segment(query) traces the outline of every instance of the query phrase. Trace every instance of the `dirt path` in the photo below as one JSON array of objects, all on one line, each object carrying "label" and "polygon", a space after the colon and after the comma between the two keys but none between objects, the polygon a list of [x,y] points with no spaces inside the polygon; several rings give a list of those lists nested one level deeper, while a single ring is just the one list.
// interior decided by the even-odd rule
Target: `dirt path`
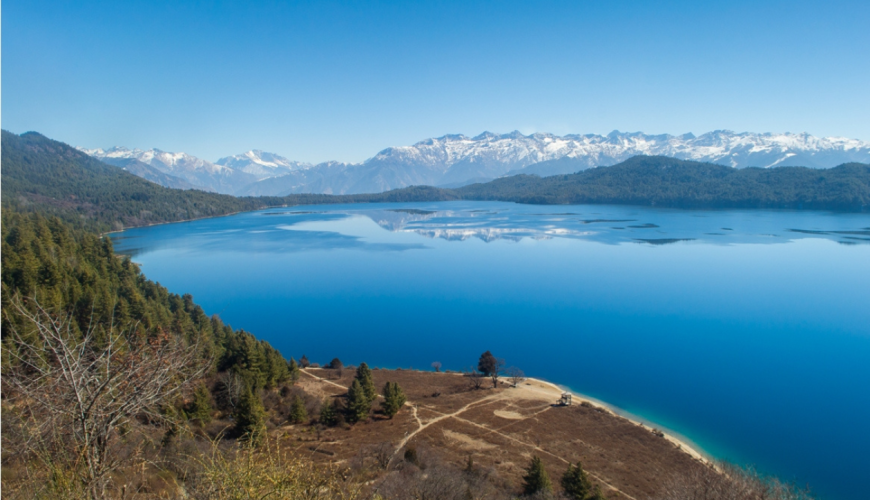
[{"label": "dirt path", "polygon": [[[407,400],[405,405],[410,407],[412,414],[418,425],[417,429],[407,434],[398,444],[390,461],[394,460],[398,454],[407,444],[413,438],[434,424],[452,418],[464,423],[474,426],[528,448],[556,459],[566,464],[571,463],[562,457],[546,450],[537,445],[519,439],[502,431],[520,422],[535,418],[542,413],[549,410],[552,406],[548,405],[542,409],[496,429],[491,428],[476,422],[458,416],[472,408],[496,401],[508,399],[514,399],[514,395],[507,390],[490,395],[469,403],[451,413],[445,414],[426,406],[426,410],[441,415],[424,423],[420,418],[418,412],[418,404]],[[587,470],[590,476],[597,480],[604,486],[630,500],[637,500],[636,498],[615,487],[600,476]],[[318,381],[346,390],[346,387],[334,382],[314,375],[302,369],[302,373]],[[536,395],[551,399],[551,393],[535,388]]]},{"label": "dirt path", "polygon": [[[527,442],[504,433],[499,429],[493,429],[481,424],[454,415],[450,415],[457,420],[462,422],[485,430],[489,433],[494,434],[511,441],[539,452],[550,456],[567,464],[571,464],[571,462],[558,455],[554,454],[539,446]],[[590,476],[598,480],[601,484],[614,491],[618,492],[623,496],[632,500],[637,499],[609,483],[600,476],[588,470],[585,472]],[[528,417],[533,419],[535,415]]]},{"label": "dirt path", "polygon": [[[394,458],[402,448],[406,445],[409,440],[433,424],[448,418],[455,417],[473,407],[484,403],[489,400],[496,399],[498,395],[495,394],[470,403],[449,414],[440,414],[442,415],[424,423],[417,416],[416,405],[413,406],[414,410],[414,415],[419,423],[419,427],[414,431],[408,434],[398,445],[394,454]],[[427,409],[435,413],[440,413],[435,410]]]}]

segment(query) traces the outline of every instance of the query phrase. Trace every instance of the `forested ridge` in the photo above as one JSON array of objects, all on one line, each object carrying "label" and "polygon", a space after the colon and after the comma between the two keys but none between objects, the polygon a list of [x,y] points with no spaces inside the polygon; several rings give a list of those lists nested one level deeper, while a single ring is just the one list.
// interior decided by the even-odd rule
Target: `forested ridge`
[{"label": "forested ridge", "polygon": [[776,208],[863,211],[870,209],[870,165],[855,163],[846,164],[830,169],[813,169],[801,167],[753,168],[736,169],[716,164],[694,162],[665,157],[637,156],[613,166],[591,169],[573,174],[544,177],[519,175],[497,179],[488,183],[471,185],[454,190],[459,198],[473,200],[494,200],[536,204],[626,204],[684,208]]},{"label": "forested ridge", "polygon": [[76,226],[98,231],[117,230],[126,227],[212,216],[262,208],[271,204],[279,204],[279,200],[240,198],[194,190],[178,190],[166,188],[142,179],[119,168],[101,162],[67,145],[33,132],[17,135],[4,130],[2,134],[2,206],[20,211],[34,211],[48,215],[55,215]]},{"label": "forested ridge", "polygon": [[[77,336],[90,328],[107,331],[114,327],[132,325],[137,335],[148,336],[159,330],[200,345],[203,358],[211,361],[211,370],[231,370],[239,373],[259,387],[272,387],[291,378],[291,364],[266,342],[257,340],[251,334],[241,330],[235,331],[216,316],[209,317],[193,300],[192,296],[171,293],[164,287],[147,279],[129,258],[114,255],[111,240],[83,230],[72,228],[58,218],[2,210],[2,271],[3,331],[15,326],[22,329],[21,318],[10,305],[15,295],[55,313],[72,315],[71,325]],[[15,349],[13,345],[4,345],[4,349]]]},{"label": "forested ridge", "polygon": [[63,143],[49,139],[33,131],[19,135],[3,130],[2,135],[2,206],[21,212],[32,212],[56,216],[76,227],[101,232],[139,226],[222,215],[284,205],[381,202],[404,202],[456,198],[445,190],[424,186],[407,188],[380,194],[336,196],[321,194],[303,194],[284,197],[236,197],[196,190],[171,189],[153,183],[95,159]]},{"label": "forested ridge", "polygon": [[130,466],[158,461],[169,445],[219,414],[235,423],[246,421],[248,426],[232,425],[217,434],[229,438],[250,438],[264,430],[265,411],[259,395],[273,392],[280,385],[292,384],[298,375],[298,366],[269,345],[243,330],[234,330],[217,316],[209,317],[190,295],[179,295],[146,278],[128,257],[114,254],[111,240],[98,233],[121,226],[178,220],[260,208],[262,200],[245,200],[202,192],[167,189],[90,158],[76,150],[36,134],[17,135],[2,132],[2,280],[3,490],[10,498],[119,498],[117,475],[130,472]]}]

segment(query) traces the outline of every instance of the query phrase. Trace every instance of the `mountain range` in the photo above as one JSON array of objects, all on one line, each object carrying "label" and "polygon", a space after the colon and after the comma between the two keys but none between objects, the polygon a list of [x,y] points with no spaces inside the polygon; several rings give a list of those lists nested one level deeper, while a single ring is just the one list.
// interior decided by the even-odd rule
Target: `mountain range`
[{"label": "mountain range", "polygon": [[210,162],[187,154],[116,147],[108,149],[78,149],[94,157],[164,186],[185,189],[193,188],[240,196],[282,196],[299,193],[345,194],[376,193],[414,185],[457,187],[518,174],[545,176],[573,173],[600,166],[614,165],[637,155],[662,156],[739,168],[751,167],[800,166],[815,168],[829,168],[848,162],[870,163],[870,142],[838,137],[819,138],[808,134],[737,133],[729,131],[716,131],[700,135],[653,135],[615,131],[605,136],[592,134],[559,136],[546,133],[523,134],[516,132],[505,134],[483,133],[475,137],[449,135],[425,140],[410,146],[390,147],[361,163],[326,162],[317,164],[293,161],[273,153],[256,150]]}]

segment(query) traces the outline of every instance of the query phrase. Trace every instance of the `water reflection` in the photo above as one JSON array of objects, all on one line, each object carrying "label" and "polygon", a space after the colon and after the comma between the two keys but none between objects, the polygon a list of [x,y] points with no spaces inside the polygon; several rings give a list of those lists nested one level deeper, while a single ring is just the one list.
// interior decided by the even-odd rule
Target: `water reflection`
[{"label": "water reflection", "polygon": [[[428,238],[437,238],[453,241],[462,241],[474,238],[487,242],[498,240],[520,241],[525,238],[538,240],[556,238],[577,238],[609,244],[632,242],[659,245],[698,241],[717,244],[752,243],[782,243],[803,237],[822,237],[843,243],[856,244],[870,241],[870,231],[866,228],[845,228],[842,213],[833,218],[830,214],[786,211],[710,211],[702,213],[694,211],[660,210],[632,207],[591,207],[598,211],[593,213],[567,212],[542,213],[539,206],[532,213],[527,206],[502,204],[501,210],[467,209],[361,209],[336,211],[351,216],[365,216],[389,231],[415,233]],[[819,224],[831,224],[829,229],[797,229],[783,226],[783,224],[801,222],[811,226]],[[866,222],[866,215],[856,214],[858,224]],[[611,215],[611,217],[583,217],[585,215]],[[738,228],[722,226],[725,221]]]},{"label": "water reflection", "polygon": [[[315,208],[277,209],[241,214],[229,217],[131,230],[111,235],[119,251],[134,256],[146,251],[167,248],[199,252],[232,251],[279,253],[334,249],[352,249],[368,251],[403,251],[429,248],[425,242],[400,236],[411,234],[434,240],[461,241],[475,239],[485,242],[535,240],[562,238],[586,240],[612,245],[627,243],[648,245],[699,244],[730,245],[740,243],[771,244],[806,238],[823,238],[849,245],[870,244],[867,214],[836,214],[817,212],[742,210],[694,211],[617,206],[575,206],[567,212],[564,207],[548,207],[491,202],[444,202],[427,204],[378,204],[319,206]],[[369,228],[361,220],[375,222]]]}]

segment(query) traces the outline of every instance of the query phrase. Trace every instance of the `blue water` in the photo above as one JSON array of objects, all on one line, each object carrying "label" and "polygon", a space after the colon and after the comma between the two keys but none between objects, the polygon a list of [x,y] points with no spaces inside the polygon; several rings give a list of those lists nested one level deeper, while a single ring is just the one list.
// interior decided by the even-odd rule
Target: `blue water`
[{"label": "blue water", "polygon": [[434,360],[453,370],[471,366],[486,349],[529,374],[559,383],[680,433],[715,457],[746,464],[811,487],[825,499],[865,498],[870,442],[870,215],[785,211],[688,211],[612,206],[537,206],[482,202],[429,203],[292,207],[126,231],[112,236],[119,251],[130,254],[148,277],[179,293],[191,293],[207,312],[269,341],[287,355],[323,363],[336,356],[346,363],[365,361],[374,366],[428,368]]}]

